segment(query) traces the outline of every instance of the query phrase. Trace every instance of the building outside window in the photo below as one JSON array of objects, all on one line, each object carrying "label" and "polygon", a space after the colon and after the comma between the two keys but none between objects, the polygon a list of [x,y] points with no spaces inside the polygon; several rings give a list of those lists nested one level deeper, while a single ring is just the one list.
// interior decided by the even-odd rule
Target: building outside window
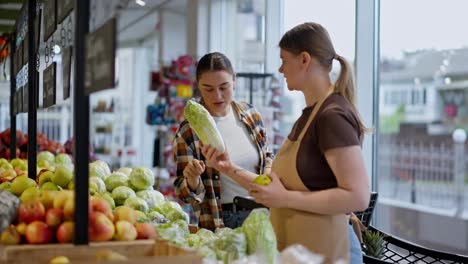
[{"label": "building outside window", "polygon": [[468,250],[468,232],[466,228],[468,216],[468,202],[467,143],[462,140],[468,126],[468,40],[459,25],[468,23],[465,12],[468,8],[468,1],[428,1],[380,0],[380,87],[378,145],[377,174],[378,190],[380,195],[377,226],[392,234],[428,247],[465,254]]}]

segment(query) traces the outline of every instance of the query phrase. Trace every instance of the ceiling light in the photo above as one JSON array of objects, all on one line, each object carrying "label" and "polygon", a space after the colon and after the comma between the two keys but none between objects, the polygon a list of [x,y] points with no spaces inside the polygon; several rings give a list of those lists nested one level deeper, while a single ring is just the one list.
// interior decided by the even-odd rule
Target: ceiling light
[{"label": "ceiling light", "polygon": [[141,6],[145,6],[146,5],[145,1],[141,0],[135,0],[136,4],[140,5]]},{"label": "ceiling light", "polygon": [[53,51],[55,54],[59,54],[61,51],[61,47],[60,46],[56,44],[56,45],[53,46]]}]

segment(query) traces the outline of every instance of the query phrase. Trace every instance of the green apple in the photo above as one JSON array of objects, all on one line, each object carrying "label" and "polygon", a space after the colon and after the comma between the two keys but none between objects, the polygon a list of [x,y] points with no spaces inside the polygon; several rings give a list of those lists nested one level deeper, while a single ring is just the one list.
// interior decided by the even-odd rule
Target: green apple
[{"label": "green apple", "polygon": [[11,193],[12,191],[15,195],[19,196],[27,189],[31,187],[36,187],[37,185],[35,181],[25,176],[17,176],[13,181],[11,187]]},{"label": "green apple", "polygon": [[54,183],[52,182],[46,182],[40,187],[42,191],[43,190],[58,191],[61,189]]},{"label": "green apple", "polygon": [[0,190],[6,190],[10,191],[11,187],[11,182],[4,182],[0,184]]},{"label": "green apple", "polygon": [[52,177],[53,174],[54,176],[54,172],[50,171],[46,171],[42,173],[41,173],[39,177],[39,185],[41,186],[47,182],[50,182]]},{"label": "green apple", "polygon": [[59,164],[56,168],[55,172],[52,176],[51,174],[51,181],[57,185],[63,188],[66,188],[67,186],[73,178],[73,175],[71,170],[64,166],[60,165]]},{"label": "green apple", "polygon": [[23,192],[20,197],[20,199],[23,203],[24,202],[32,200],[39,199],[41,193],[40,190],[36,187],[30,187],[23,191]]}]

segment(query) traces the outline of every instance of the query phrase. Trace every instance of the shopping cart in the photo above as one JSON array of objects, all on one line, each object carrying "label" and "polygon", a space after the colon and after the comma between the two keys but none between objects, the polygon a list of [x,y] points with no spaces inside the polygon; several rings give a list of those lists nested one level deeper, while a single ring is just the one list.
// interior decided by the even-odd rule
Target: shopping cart
[{"label": "shopping cart", "polygon": [[384,255],[382,259],[378,259],[367,256],[364,256],[364,263],[368,264],[381,263],[400,263],[404,264],[417,263],[430,263],[459,264],[464,264],[468,263],[468,256],[461,255],[430,249],[417,245],[381,231],[374,227],[369,226],[368,230],[379,233],[384,236]]},{"label": "shopping cart", "polygon": [[377,201],[378,193],[372,192],[369,206],[365,211],[359,212],[355,212],[356,215],[367,228],[372,232],[376,232],[384,236],[383,253],[383,257],[380,259],[370,256],[364,254],[363,263],[368,264],[401,263],[401,264],[426,263],[461,264],[468,264],[468,256],[461,255],[430,249],[423,247],[386,233],[370,225],[372,217]]}]

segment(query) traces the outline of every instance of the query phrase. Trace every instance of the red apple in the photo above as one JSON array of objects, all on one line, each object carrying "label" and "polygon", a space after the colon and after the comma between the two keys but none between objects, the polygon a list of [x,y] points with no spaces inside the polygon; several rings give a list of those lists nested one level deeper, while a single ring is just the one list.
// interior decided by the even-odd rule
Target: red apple
[{"label": "red apple", "polygon": [[66,221],[59,226],[57,230],[56,236],[59,243],[71,243],[74,237],[74,222],[68,221]]},{"label": "red apple", "polygon": [[155,237],[156,237],[157,234],[155,229],[152,224],[148,223],[138,223],[135,225],[137,232],[137,239],[151,239]]},{"label": "red apple", "polygon": [[91,212],[100,212],[107,216],[110,220],[113,220],[113,216],[112,209],[109,203],[105,200],[101,198],[97,197],[91,197],[90,200],[90,208]]},{"label": "red apple", "polygon": [[111,220],[102,213],[100,212],[93,212],[90,214],[89,221],[89,237],[91,241],[107,241],[112,239],[114,235],[115,229],[113,224]]},{"label": "red apple", "polygon": [[54,228],[58,227],[62,222],[63,216],[63,209],[49,208],[46,213],[45,220],[46,223],[49,227]]},{"label": "red apple", "polygon": [[0,239],[0,243],[6,245],[15,245],[20,243],[21,239],[21,237],[14,226],[10,226],[4,230],[1,234]]},{"label": "red apple", "polygon": [[34,221],[27,226],[26,231],[26,240],[31,244],[44,244],[49,243],[52,239],[52,231],[48,225],[41,221]]},{"label": "red apple", "polygon": [[40,221],[44,219],[45,213],[45,209],[43,205],[40,201],[36,200],[30,200],[32,201],[27,201],[22,203],[19,207],[18,211],[19,217],[20,222],[30,223],[34,221]]}]

